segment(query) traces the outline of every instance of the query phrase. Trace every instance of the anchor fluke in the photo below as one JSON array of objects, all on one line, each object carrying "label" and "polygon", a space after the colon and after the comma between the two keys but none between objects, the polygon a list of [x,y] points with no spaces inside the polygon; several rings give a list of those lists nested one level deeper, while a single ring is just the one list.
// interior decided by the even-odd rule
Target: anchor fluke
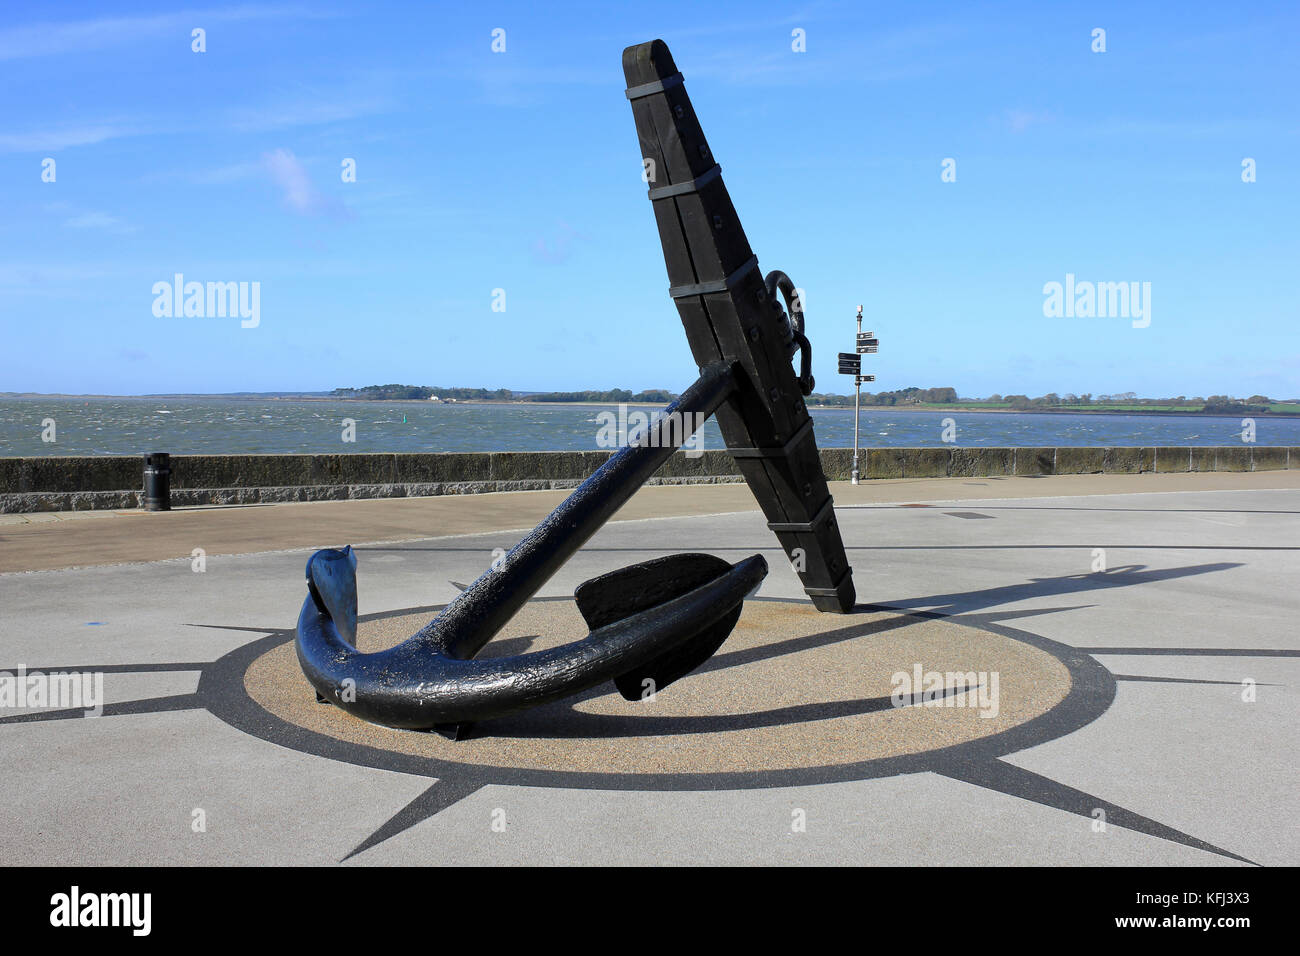
[{"label": "anchor fluke", "polygon": [[309,593],[319,610],[328,615],[340,637],[350,646],[356,647],[357,613],[356,556],[350,545],[340,549],[322,549],[314,553],[307,563],[306,572]]},{"label": "anchor fluke", "polygon": [[[733,567],[725,560],[709,554],[685,553],[656,559],[620,569],[587,581],[575,589],[575,600],[588,626],[594,630],[617,621],[642,613],[718,578]],[[625,700],[636,701],[656,693],[700,666],[714,654],[730,634],[741,614],[742,602],[737,602],[730,612],[662,655],[615,678],[615,685]]]}]

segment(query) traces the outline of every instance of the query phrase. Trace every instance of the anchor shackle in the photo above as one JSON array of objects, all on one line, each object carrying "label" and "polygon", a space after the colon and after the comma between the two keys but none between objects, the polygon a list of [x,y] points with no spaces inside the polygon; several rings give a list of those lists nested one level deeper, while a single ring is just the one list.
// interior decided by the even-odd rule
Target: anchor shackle
[{"label": "anchor shackle", "polygon": [[[811,395],[816,384],[812,371],[812,346],[805,333],[805,320],[802,299],[797,288],[786,274],[778,269],[767,274],[765,281],[767,296],[774,310],[780,313],[791,341],[791,355],[797,350],[800,354],[800,364],[797,383],[803,396]],[[777,294],[778,290],[785,301],[786,309],[782,310]]]}]

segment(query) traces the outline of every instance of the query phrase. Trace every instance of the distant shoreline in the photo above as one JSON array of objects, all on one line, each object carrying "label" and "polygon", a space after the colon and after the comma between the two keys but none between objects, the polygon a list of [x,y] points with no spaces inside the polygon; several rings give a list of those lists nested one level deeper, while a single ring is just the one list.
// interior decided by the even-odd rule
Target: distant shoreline
[{"label": "distant shoreline", "polygon": [[[536,407],[613,407],[621,404],[627,407],[664,408],[664,404],[651,402],[548,401],[477,399],[432,402],[427,399],[375,399],[303,394],[192,394],[114,395],[43,393],[0,393],[0,400],[74,400],[162,402],[173,401],[288,402],[331,402],[336,403],[458,406],[473,405]],[[1240,412],[1167,409],[1115,408],[1100,406],[1088,408],[1037,407],[1021,409],[964,405],[884,405],[862,404],[862,412],[884,411],[916,413],[1046,415],[1080,415],[1167,416],[1191,418],[1230,418],[1237,417],[1292,419],[1300,418],[1300,412]],[[810,409],[852,411],[853,405],[809,404]]]},{"label": "distant shoreline", "polygon": [[[1300,412],[1207,412],[1200,410],[1138,409],[1113,409],[1101,407],[1086,409],[1030,408],[1024,409],[1000,408],[986,408],[966,406],[900,406],[862,405],[862,411],[881,410],[915,412],[942,413],[997,414],[1087,415],[1102,414],[1133,416],[1167,416],[1197,418],[1234,418],[1239,415],[1255,418],[1300,418]],[[810,405],[809,408],[852,411],[852,406]]]}]

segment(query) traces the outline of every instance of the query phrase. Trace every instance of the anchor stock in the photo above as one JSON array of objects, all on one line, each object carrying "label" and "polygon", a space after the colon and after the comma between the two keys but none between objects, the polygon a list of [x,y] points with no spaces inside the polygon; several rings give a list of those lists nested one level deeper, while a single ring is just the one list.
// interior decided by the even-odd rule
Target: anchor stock
[{"label": "anchor stock", "polygon": [[[780,271],[763,278],[677,68],[666,44],[658,40],[625,49],[623,66],[641,150],[647,167],[668,178],[666,184],[655,179],[649,191],[670,281],[670,290],[698,365],[727,360],[739,366],[737,391],[716,414],[723,437],[787,555],[800,548],[805,556],[804,589],[819,610],[845,612],[852,608],[856,594],[803,396],[812,391],[811,350],[803,328],[803,308],[788,277]],[[804,353],[797,379],[788,360],[795,348]],[[775,295],[778,290],[786,297],[793,317],[787,320]]]}]

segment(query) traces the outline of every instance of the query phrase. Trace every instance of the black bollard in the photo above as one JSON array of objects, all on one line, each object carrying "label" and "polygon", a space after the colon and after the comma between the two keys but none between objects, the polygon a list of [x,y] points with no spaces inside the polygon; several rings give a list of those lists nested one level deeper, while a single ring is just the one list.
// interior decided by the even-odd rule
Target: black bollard
[{"label": "black bollard", "polygon": [[169,453],[153,453],[145,456],[144,475],[145,510],[153,512],[170,510],[170,474]]}]

